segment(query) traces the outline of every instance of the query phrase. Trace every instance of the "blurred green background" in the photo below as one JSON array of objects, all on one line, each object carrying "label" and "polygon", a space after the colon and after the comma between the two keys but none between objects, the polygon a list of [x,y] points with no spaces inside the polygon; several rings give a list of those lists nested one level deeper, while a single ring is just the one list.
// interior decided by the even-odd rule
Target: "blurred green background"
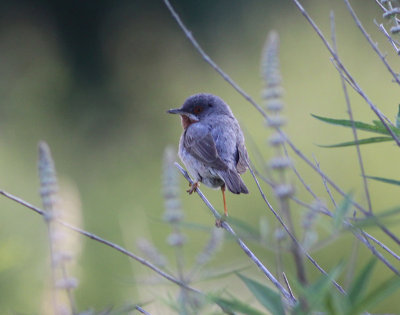
[{"label": "blurred green background", "polygon": [[[206,64],[184,36],[161,1],[134,0],[130,1],[36,1],[0,1],[0,187],[36,205],[41,205],[37,172],[37,144],[40,139],[47,141],[53,153],[62,189],[68,191],[72,199],[80,197],[83,228],[137,252],[135,242],[140,236],[150,239],[173,262],[174,252],[164,241],[171,228],[161,221],[164,209],[162,195],[162,161],[164,149],[169,145],[177,146],[181,130],[179,118],[166,115],[166,109],[179,106],[190,95],[202,91],[217,94],[227,101],[246,132],[250,156],[254,157],[254,141],[266,160],[274,154],[266,144],[270,133],[259,113]],[[260,103],[263,84],[259,69],[262,49],[268,30],[278,30],[281,41],[281,68],[284,82],[287,124],[285,131],[309,158],[315,155],[324,170],[346,191],[352,191],[362,204],[366,204],[354,148],[338,149],[321,149],[314,144],[331,144],[351,139],[351,131],[327,125],[313,119],[310,114],[347,119],[346,108],[339,78],[321,42],[291,1],[228,0],[187,1],[177,0],[172,3],[205,50],[238,84]],[[42,218],[4,198],[0,198],[0,314],[37,314],[41,312],[49,270],[47,232]],[[176,292],[175,286],[148,286],[145,279],[154,277],[153,273],[118,253],[90,240],[80,238],[82,249],[74,274],[80,281],[76,294],[79,310],[155,300],[147,308],[157,314],[168,314],[167,307],[161,300],[166,291]],[[363,89],[387,116],[393,119],[397,113],[398,93],[389,74],[358,30],[341,1],[309,0],[304,5],[329,38],[329,12],[333,9],[336,15],[337,39],[341,57]],[[269,218],[271,236],[275,224],[257,191],[250,174],[243,178],[251,191],[249,195],[227,196],[230,214],[257,229],[261,217]],[[400,178],[399,151],[391,142],[362,147],[367,175]],[[372,1],[353,1],[355,9],[368,31],[393,65],[398,65],[398,59],[372,20],[382,21],[380,8]],[[353,239],[349,233],[311,254],[327,271],[349,257]],[[227,240],[210,267],[218,270],[250,265],[246,272],[261,277],[234,242]],[[199,198],[184,194],[187,184],[181,180],[185,221],[211,227],[215,221]],[[373,207],[379,211],[399,205],[398,189],[394,186],[370,182]],[[187,228],[186,262],[189,266],[204,245],[208,232]],[[247,295],[247,289],[234,277],[195,284],[204,290],[223,289],[230,283],[231,291]],[[294,158],[298,169],[310,186],[330,204],[321,180],[303,162]],[[376,118],[359,96],[350,92],[356,120],[370,121]],[[374,311],[395,313],[400,307],[399,300],[392,296]],[[274,253],[259,246],[251,245],[266,264],[274,268]],[[379,263],[374,274],[374,286],[392,275]],[[207,197],[221,211],[222,202],[219,192],[204,188]],[[321,218],[317,229],[321,240],[329,234],[330,220]],[[293,176],[299,198],[308,202],[313,201]],[[369,253],[362,245],[357,262],[359,268],[369,259]],[[370,232],[396,250],[396,246],[376,228]],[[319,273],[307,263],[309,279],[318,279]],[[287,255],[288,274],[294,276],[291,257]],[[296,219],[305,211],[295,205]],[[265,190],[275,206],[270,189],[264,184]],[[399,236],[400,225],[389,226]]]}]

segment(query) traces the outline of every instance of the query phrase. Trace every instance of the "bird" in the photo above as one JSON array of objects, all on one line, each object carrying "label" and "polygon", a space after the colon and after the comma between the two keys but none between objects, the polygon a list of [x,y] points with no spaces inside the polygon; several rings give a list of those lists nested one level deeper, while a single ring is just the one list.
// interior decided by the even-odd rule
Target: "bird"
[{"label": "bird", "polygon": [[248,165],[248,155],[243,134],[239,124],[228,105],[219,97],[212,94],[200,93],[188,97],[180,108],[172,109],[168,110],[167,113],[180,115],[183,130],[179,143],[179,150],[178,155],[190,174],[195,179],[187,193],[192,194],[201,183],[211,188],[217,189],[220,188],[222,192],[224,209],[224,214],[227,218],[228,213],[225,195],[226,188],[231,192],[235,194],[243,193],[248,194],[248,190],[240,175],[246,172]]}]

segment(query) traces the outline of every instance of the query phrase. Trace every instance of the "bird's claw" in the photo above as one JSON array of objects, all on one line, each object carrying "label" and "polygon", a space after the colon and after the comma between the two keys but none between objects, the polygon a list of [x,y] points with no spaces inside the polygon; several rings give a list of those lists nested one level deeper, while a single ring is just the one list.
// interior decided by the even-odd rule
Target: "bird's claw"
[{"label": "bird's claw", "polygon": [[200,182],[196,182],[192,184],[189,184],[191,188],[188,190],[187,191],[190,195],[195,191],[196,191],[200,184],[198,183]]},{"label": "bird's claw", "polygon": [[216,219],[215,226],[219,228],[221,228],[224,221],[225,222],[227,219],[227,215],[223,214],[225,215],[223,215],[218,219]]}]

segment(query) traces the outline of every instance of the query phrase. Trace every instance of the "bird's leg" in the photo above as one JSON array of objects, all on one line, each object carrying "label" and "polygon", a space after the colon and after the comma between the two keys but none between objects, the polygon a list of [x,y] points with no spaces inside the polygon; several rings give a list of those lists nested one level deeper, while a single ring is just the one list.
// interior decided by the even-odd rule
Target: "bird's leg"
[{"label": "bird's leg", "polygon": [[221,227],[222,225],[222,221],[223,221],[228,217],[228,213],[227,208],[225,194],[225,185],[222,185],[221,187],[221,191],[223,196],[224,210],[224,216],[223,216],[219,219],[217,219],[215,224],[216,224],[217,227]]},{"label": "bird's leg", "polygon": [[196,192],[196,189],[200,186],[200,182],[194,182],[193,184],[189,184],[191,188],[188,190],[186,191],[190,194],[192,194],[195,190]]},{"label": "bird's leg", "polygon": [[227,207],[226,203],[225,192],[225,184],[221,186],[221,189],[223,197],[224,210],[224,214],[227,218],[228,214]]}]

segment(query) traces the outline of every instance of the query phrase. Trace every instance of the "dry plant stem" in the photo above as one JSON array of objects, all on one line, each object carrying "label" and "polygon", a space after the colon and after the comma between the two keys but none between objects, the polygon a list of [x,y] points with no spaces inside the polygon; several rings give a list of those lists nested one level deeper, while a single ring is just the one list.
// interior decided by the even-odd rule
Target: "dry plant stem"
[{"label": "dry plant stem", "polygon": [[[328,275],[325,270],[321,267],[319,265],[307,252],[301,245],[290,231],[279,215],[273,208],[271,204],[270,204],[263,191],[255,174],[248,162],[248,164],[247,164],[252,175],[256,183],[258,188],[261,195],[268,207],[285,230],[297,247],[300,248],[303,253],[318,270],[323,274],[327,276]],[[332,282],[335,286],[341,293],[346,295],[347,293],[345,291],[336,281],[332,280]]]},{"label": "dry plant stem", "polygon": [[[291,247],[291,251],[295,264],[297,275],[298,281],[304,285],[307,285],[306,273],[305,270],[302,252],[299,246],[299,242],[292,241]],[[286,219],[287,228],[293,236],[293,238],[297,240],[295,232],[292,218],[290,210],[289,205],[288,199],[284,198],[279,198],[280,204],[280,209],[284,215]]]},{"label": "dry plant stem", "polygon": [[373,49],[377,54],[393,77],[397,84],[400,84],[400,82],[399,78],[394,71],[390,66],[386,60],[385,56],[382,54],[378,48],[377,44],[373,42],[370,36],[366,31],[361,22],[355,13],[348,0],[344,0],[344,1],[346,5],[356,24]]},{"label": "dry plant stem", "polygon": [[231,79],[225,72],[221,70],[218,66],[204,51],[193,36],[192,34],[186,27],[168,0],[164,0],[164,2],[171,14],[192,44],[206,62],[210,64],[230,85],[249,102],[250,102],[266,119],[267,115],[261,107]]},{"label": "dry plant stem", "polygon": [[374,22],[375,24],[379,29],[387,38],[390,44],[392,45],[398,55],[400,53],[400,49],[396,46],[400,45],[400,43],[396,40],[391,37],[389,33],[388,33],[383,25],[384,24],[378,24],[375,19]]},{"label": "dry plant stem", "polygon": [[206,62],[210,64],[226,81],[230,84],[248,101],[266,118],[266,114],[262,108],[248,95],[236,84],[234,82],[230,77],[217,66],[214,62],[204,51],[192,35],[192,34],[186,27],[168,0],[164,0],[164,2],[167,7],[172,15],[193,45],[198,51]]},{"label": "dry plant stem", "polygon": [[289,282],[287,278],[285,273],[283,272],[282,271],[282,276],[284,280],[289,292],[294,299],[294,296]]},{"label": "dry plant stem", "polygon": [[[346,84],[343,78],[343,72],[339,67],[339,73],[344,94],[347,107],[348,114],[350,119],[352,123],[352,130],[354,139],[356,143],[356,148],[358,160],[362,177],[364,187],[365,195],[367,200],[368,206],[368,211],[372,214],[372,207],[370,195],[368,187],[368,183],[365,174],[364,166],[360,149],[358,142],[358,137],[356,129],[351,105],[350,100],[347,89]],[[332,10],[330,15],[331,21],[331,25],[332,45],[335,53],[339,59],[336,40],[334,14]]]},{"label": "dry plant stem", "polygon": [[[259,111],[264,118],[268,118],[268,116],[260,106],[247,94],[220,68],[216,64],[203,50],[195,39],[190,31],[188,30],[170,4],[168,0],[164,0],[164,2],[174,18],[183,31],[186,36],[205,61],[211,65],[231,86]],[[315,166],[294,144],[279,128],[276,129],[285,140],[295,153],[297,155],[302,159],[315,171],[326,179],[334,189],[338,191],[342,196],[346,196],[346,193],[335,184],[332,180],[319,170]],[[313,26],[314,24],[318,32],[318,33],[327,44],[330,49],[330,45],[326,41],[322,34],[308,15],[297,1],[295,3],[303,10],[306,17]],[[396,243],[400,245],[400,240],[388,230],[384,227],[380,226],[383,232],[393,239]],[[365,214],[369,212],[351,198],[350,202],[358,209]],[[380,111],[378,117],[386,120],[390,122]],[[353,88],[363,96],[357,89],[357,85]],[[396,140],[391,130],[389,130],[393,138]],[[371,103],[367,103],[371,106],[376,107]],[[387,129],[386,122],[383,123]]]},{"label": "dry plant stem", "polygon": [[[296,154],[300,157],[311,167],[323,178],[341,195],[344,197],[348,196],[343,190],[320,169],[316,166],[306,157],[304,155],[291,141],[287,138],[286,137],[286,141],[295,153]],[[382,231],[386,234],[399,245],[400,245],[400,239],[399,239],[390,231],[384,226],[378,223],[377,225],[379,226]],[[349,198],[349,201],[358,209],[365,215],[368,217],[372,215],[366,210],[358,203],[351,198]]]},{"label": "dry plant stem", "polygon": [[[329,187],[327,184],[327,181],[325,177],[323,176],[321,176],[325,189],[327,192],[332,203],[335,208],[337,207],[337,204]],[[318,161],[314,155],[314,159],[316,167],[320,170],[321,170],[320,165]]]},{"label": "dry plant stem", "polygon": [[[381,242],[366,232],[363,232],[363,235],[375,243],[391,255],[396,259],[400,261],[400,256],[395,253],[391,249]],[[307,188],[308,186],[300,174],[294,166],[291,167],[294,167],[295,173],[301,182],[306,188],[312,196],[314,196],[313,190]],[[310,210],[314,209],[307,203],[300,200],[296,197],[292,195],[291,199],[298,204],[307,208]],[[264,177],[256,170],[254,170],[255,174],[265,182],[272,187],[274,187],[274,183],[270,180]],[[327,216],[333,219],[333,215],[331,211],[324,207],[324,210],[317,210],[318,212]],[[355,233],[353,225],[344,219],[343,223],[346,227],[351,229]],[[335,205],[336,203],[332,196],[332,201]],[[365,245],[365,240],[364,242],[362,238],[360,239]],[[315,163],[319,166],[318,162]],[[328,190],[329,192],[329,187]]]},{"label": "dry plant stem", "polygon": [[[94,234],[74,226],[66,222],[57,219],[56,222],[69,229],[105,245],[112,248],[133,259],[139,262],[154,271],[161,276],[166,279],[184,288],[196,293],[203,294],[202,292],[185,284],[158,268],[154,265],[146,260],[134,254],[122,247],[116,244],[102,238]],[[22,199],[0,189],[0,194],[32,210],[38,214],[44,216],[45,212],[39,208],[36,207],[27,202]]]},{"label": "dry plant stem", "polygon": [[315,23],[305,9],[301,5],[298,0],[293,0],[293,1],[300,11],[310,24],[318,35],[332,56],[335,60],[335,61],[352,84],[352,87],[354,87],[356,92],[362,96],[362,97],[370,107],[371,109],[377,116],[398,146],[400,146],[400,139],[396,135],[388,124],[388,122],[393,126],[389,119],[377,108],[363,91],[358,84],[350,74],[346,67],[342,64],[333,50],[331,46],[326,39],[322,32]]},{"label": "dry plant stem", "polygon": [[[221,227],[231,234],[244,252],[257,266],[267,277],[277,288],[287,300],[287,301],[293,305],[297,301],[279,282],[272,274],[262,263],[258,258],[247,246],[237,235],[235,231],[232,228],[227,222],[222,220],[221,223]],[[198,187],[196,192],[211,211],[216,220],[221,220],[221,216],[204,195]],[[190,184],[194,183],[188,174],[178,163],[174,163],[178,169]]]},{"label": "dry plant stem", "polygon": [[136,304],[135,308],[137,311],[143,314],[147,315],[151,315],[150,313],[145,310],[141,307],[137,305]]},{"label": "dry plant stem", "polygon": [[51,293],[52,299],[53,309],[56,315],[58,312],[58,300],[56,294],[56,286],[55,265],[55,260],[54,253],[53,244],[51,240],[53,239],[52,235],[52,230],[49,218],[45,217],[50,215],[43,212],[43,217],[46,224],[48,237],[48,241],[51,264],[51,278],[52,286]]}]

